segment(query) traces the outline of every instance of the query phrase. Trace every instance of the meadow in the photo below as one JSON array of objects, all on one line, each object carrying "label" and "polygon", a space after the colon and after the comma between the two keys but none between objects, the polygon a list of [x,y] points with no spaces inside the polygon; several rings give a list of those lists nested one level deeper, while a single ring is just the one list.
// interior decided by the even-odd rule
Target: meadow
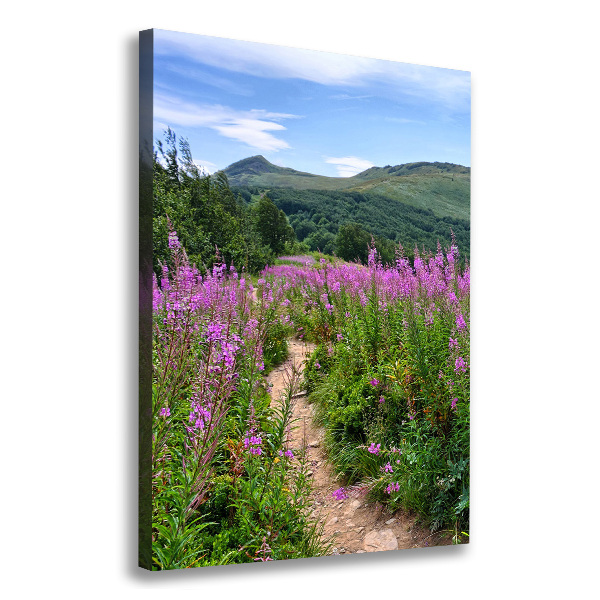
[{"label": "meadow", "polygon": [[[300,389],[308,392],[319,422],[326,427],[327,455],[342,483],[333,496],[340,499],[354,495],[415,512],[432,531],[451,531],[455,544],[469,541],[469,266],[460,260],[457,245],[420,255],[417,249],[409,260],[399,246],[394,264],[382,264],[374,245],[369,249],[367,264],[349,263],[330,257],[282,260],[253,277],[225,262],[217,251],[212,268],[200,270],[191,264],[176,232],[171,229],[153,290],[152,531],[153,568],[159,570],[320,556],[330,552],[330,542],[321,535],[323,526],[309,511],[311,485],[304,447],[291,447],[292,404]],[[286,358],[288,338],[314,341],[317,347],[308,360],[302,377],[292,372],[284,395],[273,403],[263,375]]]}]

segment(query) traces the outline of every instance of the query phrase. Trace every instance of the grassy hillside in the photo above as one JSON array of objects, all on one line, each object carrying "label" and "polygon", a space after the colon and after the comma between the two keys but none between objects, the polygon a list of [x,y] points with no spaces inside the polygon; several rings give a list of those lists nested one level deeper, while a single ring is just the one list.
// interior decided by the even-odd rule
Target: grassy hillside
[{"label": "grassy hillside", "polygon": [[384,196],[421,209],[430,210],[438,217],[450,217],[465,220],[470,220],[470,174],[418,174],[406,176],[390,176],[368,180],[353,187],[348,190],[364,193],[373,193]]},{"label": "grassy hillside", "polygon": [[295,190],[350,191],[374,193],[425,210],[430,210],[438,218],[448,217],[464,220],[470,220],[470,168],[448,163],[433,163],[423,162],[381,167],[373,167],[352,177],[339,178],[316,175],[274,165],[261,156],[254,156],[232,164],[224,171],[231,185],[252,187],[268,190],[275,188],[282,188]]}]

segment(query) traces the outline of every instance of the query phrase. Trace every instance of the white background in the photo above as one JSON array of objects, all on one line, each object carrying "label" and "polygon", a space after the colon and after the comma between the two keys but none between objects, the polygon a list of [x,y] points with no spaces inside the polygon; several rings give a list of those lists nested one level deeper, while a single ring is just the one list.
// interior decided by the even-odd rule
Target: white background
[{"label": "white background", "polygon": [[[2,33],[2,290],[2,518],[0,522],[2,585],[8,597],[112,598],[118,596],[145,597],[150,589],[171,597],[189,588],[195,597],[270,598],[408,597],[417,598],[586,598],[598,593],[598,339],[598,157],[599,120],[597,16],[591,2],[506,1],[499,3],[456,1],[350,3],[333,1],[161,2],[58,2],[11,3],[4,11]],[[279,44],[472,71],[473,112],[472,263],[472,542],[467,546],[158,574],[135,568],[137,256],[137,31],[152,27]]]}]

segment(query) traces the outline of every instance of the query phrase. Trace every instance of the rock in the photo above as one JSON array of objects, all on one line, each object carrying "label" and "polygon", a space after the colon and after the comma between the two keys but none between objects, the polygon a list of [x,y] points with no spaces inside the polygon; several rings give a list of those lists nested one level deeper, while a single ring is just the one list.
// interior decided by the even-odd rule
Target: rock
[{"label": "rock", "polygon": [[364,545],[364,549],[369,552],[394,550],[398,549],[398,542],[393,532],[389,529],[384,529],[379,531],[371,531],[365,536]]},{"label": "rock", "polygon": [[334,517],[329,521],[328,525],[332,525],[338,522],[338,517]]},{"label": "rock", "polygon": [[394,523],[397,520],[394,518],[392,518],[385,522],[386,525],[390,525]]},{"label": "rock", "polygon": [[309,447],[313,448],[317,448],[320,446],[320,442],[318,440],[314,440],[309,443]]},{"label": "rock", "polygon": [[307,477],[311,477],[313,475],[313,471],[308,471],[307,473]]},{"label": "rock", "polygon": [[351,522],[353,521],[348,520],[346,524],[347,527],[350,528],[356,527],[355,523]]},{"label": "rock", "polygon": [[341,554],[346,552],[345,547],[344,549],[343,547],[339,549],[339,553]]},{"label": "rock", "polygon": [[360,506],[361,502],[359,500],[355,500],[350,504],[350,508],[353,510],[357,510]]},{"label": "rock", "polygon": [[365,529],[364,526],[362,526],[355,529],[356,534],[357,533],[362,533],[364,530]]}]

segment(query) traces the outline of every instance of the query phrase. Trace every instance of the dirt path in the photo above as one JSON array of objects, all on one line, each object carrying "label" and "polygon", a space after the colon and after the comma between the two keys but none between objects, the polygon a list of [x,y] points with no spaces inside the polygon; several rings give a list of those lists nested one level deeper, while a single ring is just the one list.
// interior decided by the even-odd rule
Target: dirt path
[{"label": "dirt path", "polygon": [[[324,525],[324,539],[333,542],[332,554],[359,553],[430,546],[447,545],[451,543],[450,535],[434,534],[416,524],[416,518],[403,511],[390,512],[381,504],[351,497],[341,501],[334,500],[332,493],[341,486],[327,460],[323,446],[324,430],[313,423],[313,407],[308,403],[306,395],[296,398],[293,412],[295,423],[292,433],[292,448],[301,449],[306,442],[313,483],[311,499],[313,513]],[[271,396],[274,402],[278,401],[286,386],[286,372],[290,373],[293,364],[300,372],[304,366],[303,361],[315,348],[314,344],[290,339],[288,359],[267,376],[268,383],[272,385]]]}]

